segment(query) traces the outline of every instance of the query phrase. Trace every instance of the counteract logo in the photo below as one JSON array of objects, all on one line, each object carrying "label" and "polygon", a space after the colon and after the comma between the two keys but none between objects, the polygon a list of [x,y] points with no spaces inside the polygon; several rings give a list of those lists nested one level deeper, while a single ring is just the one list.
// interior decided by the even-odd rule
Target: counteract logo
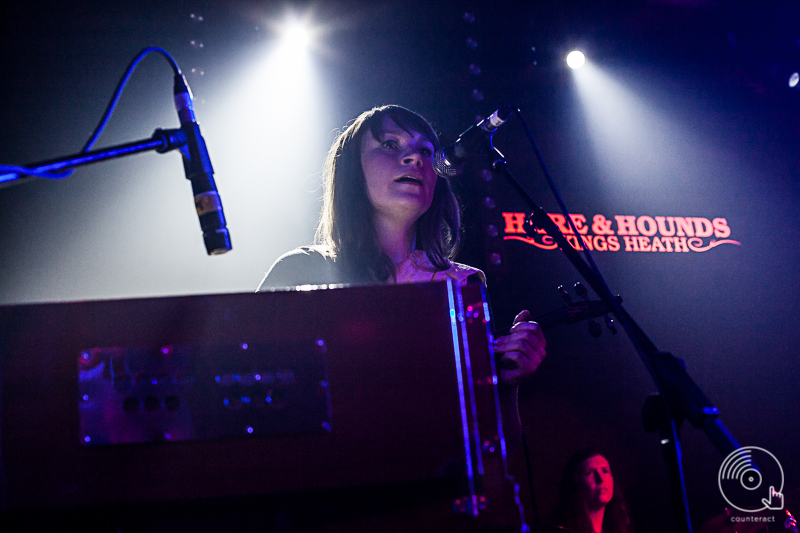
[{"label": "counteract logo", "polygon": [[[601,214],[594,215],[589,223],[583,214],[570,214],[578,235],[574,232],[563,215],[556,213],[547,213],[574,249],[617,252],[621,250],[628,252],[704,252],[723,244],[742,245],[737,241],[729,239],[731,231],[726,218],[709,218],[697,217],[616,215],[609,219]],[[558,247],[554,240],[541,229],[533,229],[530,236],[525,228],[530,225],[525,213],[503,212],[504,226],[504,240],[518,240],[542,249],[552,250]]]},{"label": "counteract logo", "polygon": [[784,477],[782,468],[776,457],[768,451],[762,448],[749,446],[737,449],[727,456],[721,465],[718,475],[719,488],[726,501],[733,507],[741,511],[752,513],[767,510],[783,510],[783,492]]}]

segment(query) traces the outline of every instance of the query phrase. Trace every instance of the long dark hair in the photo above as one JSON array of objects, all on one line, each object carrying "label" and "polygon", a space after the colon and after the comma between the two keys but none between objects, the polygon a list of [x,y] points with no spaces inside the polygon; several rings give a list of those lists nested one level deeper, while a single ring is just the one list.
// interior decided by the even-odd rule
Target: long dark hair
[{"label": "long dark hair", "polygon": [[[578,481],[578,473],[583,462],[591,457],[600,456],[607,458],[602,452],[596,449],[586,448],[578,451],[572,455],[565,465],[559,489],[559,499],[550,521],[555,525],[561,526],[575,533],[594,533],[593,527],[587,514],[580,485]],[[606,505],[603,522],[603,533],[633,533],[633,529],[626,504],[619,485],[615,478],[612,500]]]},{"label": "long dark hair", "polygon": [[[338,136],[329,150],[323,172],[325,190],[321,217],[317,228],[316,243],[339,263],[348,277],[354,281],[383,282],[395,277],[394,262],[382,251],[374,222],[374,209],[369,198],[361,161],[362,138],[367,132],[378,140],[383,136],[382,128],[384,117],[388,117],[403,130],[419,133],[432,143],[435,150],[440,147],[438,136],[428,121],[419,115],[403,107],[392,105],[374,108],[359,115]],[[434,266],[440,270],[447,270],[458,249],[460,224],[460,207],[448,181],[438,176],[431,206],[417,221],[416,234],[416,248],[425,251]]]}]

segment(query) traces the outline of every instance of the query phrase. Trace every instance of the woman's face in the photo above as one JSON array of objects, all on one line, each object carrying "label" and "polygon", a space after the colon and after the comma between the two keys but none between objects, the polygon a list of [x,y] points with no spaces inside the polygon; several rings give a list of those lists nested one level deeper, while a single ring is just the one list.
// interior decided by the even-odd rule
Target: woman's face
[{"label": "woman's face", "polygon": [[387,220],[403,224],[412,224],[430,208],[434,194],[437,178],[433,168],[433,158],[434,146],[429,139],[415,131],[406,132],[387,116],[383,120],[382,127],[383,133],[380,139],[375,139],[369,130],[362,136],[361,161],[369,197],[377,215]]},{"label": "woman's face", "polygon": [[585,503],[589,509],[596,509],[604,506],[609,503],[613,496],[614,490],[614,482],[608,461],[601,455],[597,455],[584,460],[579,468],[577,474],[579,487],[581,487]]}]

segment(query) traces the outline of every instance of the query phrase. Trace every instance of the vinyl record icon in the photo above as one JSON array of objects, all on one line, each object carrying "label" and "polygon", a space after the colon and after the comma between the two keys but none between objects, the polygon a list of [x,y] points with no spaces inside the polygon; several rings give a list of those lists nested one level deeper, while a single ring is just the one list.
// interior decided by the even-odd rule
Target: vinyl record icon
[{"label": "vinyl record icon", "polygon": [[724,498],[732,507],[745,512],[759,512],[767,509],[776,510],[783,508],[783,493],[784,475],[781,465],[774,455],[765,449],[757,447],[744,447],[736,450],[727,456],[721,465],[718,476],[719,488]]}]

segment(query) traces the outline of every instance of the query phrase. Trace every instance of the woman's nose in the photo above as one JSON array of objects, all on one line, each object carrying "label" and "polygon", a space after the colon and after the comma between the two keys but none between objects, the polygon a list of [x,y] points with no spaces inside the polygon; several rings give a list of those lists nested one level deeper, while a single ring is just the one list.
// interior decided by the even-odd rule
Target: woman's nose
[{"label": "woman's nose", "polygon": [[403,156],[403,164],[415,164],[421,167],[422,163],[422,159],[419,153],[416,149],[412,149]]}]

